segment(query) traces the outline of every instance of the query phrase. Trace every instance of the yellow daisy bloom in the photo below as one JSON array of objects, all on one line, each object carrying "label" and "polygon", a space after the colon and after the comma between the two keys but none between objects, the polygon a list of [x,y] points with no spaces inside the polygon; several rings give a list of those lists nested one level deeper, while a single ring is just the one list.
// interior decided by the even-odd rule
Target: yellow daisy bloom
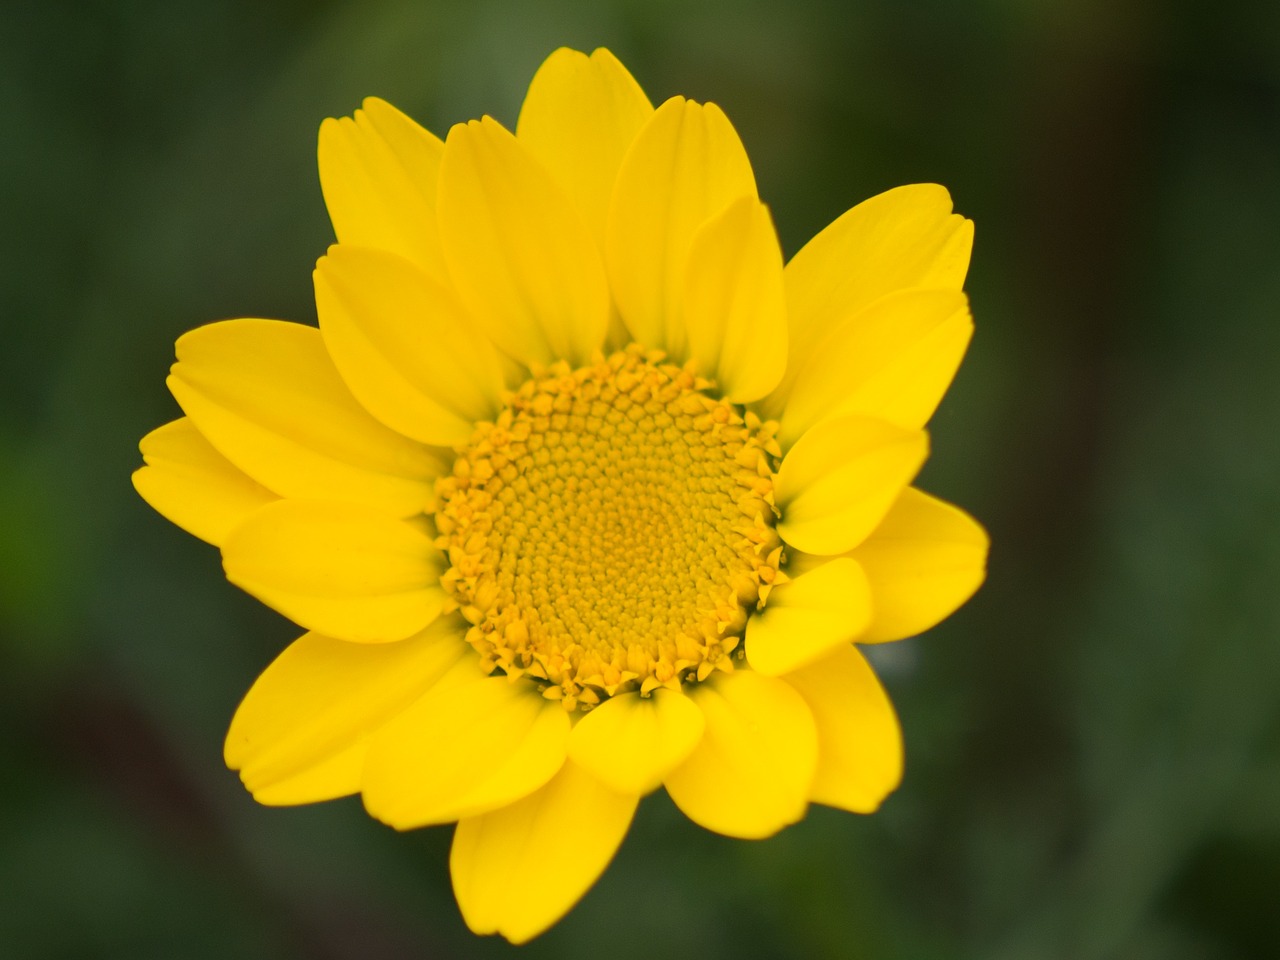
[{"label": "yellow daisy bloom", "polygon": [[268,667],[239,706],[226,740],[225,760],[262,804],[299,804],[360,793],[368,813],[399,830],[457,821],[450,864],[458,904],[471,929],[525,942],[561,918],[603,871],[627,831],[639,799],[662,785],[690,820],[725,835],[761,839],[802,818],[810,801],[869,813],[901,780],[900,728],[886,695],[856,645],[914,636],[956,610],[984,579],[987,536],[965,513],[909,486],[928,454],[924,426],[949,385],[973,331],[963,287],[973,232],[941,186],[902,186],[851,208],[785,264],[742,143],[720,108],[675,97],[656,108],[613,55],[560,49],[535,74],[513,135],[489,117],[453,127],[443,142],[380,99],[320,127],[319,176],[338,240],[314,271],[319,328],[260,318],[210,323],[179,338],[169,387],[185,415],[146,436],[136,489],[164,517],[221,549],[228,579],[308,630]]}]

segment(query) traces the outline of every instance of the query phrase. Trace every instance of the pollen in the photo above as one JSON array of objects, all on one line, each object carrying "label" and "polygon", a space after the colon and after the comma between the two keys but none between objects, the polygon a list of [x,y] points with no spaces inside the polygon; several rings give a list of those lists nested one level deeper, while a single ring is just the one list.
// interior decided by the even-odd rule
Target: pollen
[{"label": "pollen", "polygon": [[774,436],[776,426],[714,395],[713,383],[635,345],[578,369],[563,363],[542,369],[508,395],[495,421],[480,423],[448,476],[437,481],[435,525],[450,565],[441,582],[470,625],[466,639],[479,652],[484,670],[533,681],[546,698],[560,700],[567,709],[589,709],[611,695],[703,681],[716,670],[731,670],[746,619],[781,579],[782,545],[775,529],[773,478],[780,451]]}]

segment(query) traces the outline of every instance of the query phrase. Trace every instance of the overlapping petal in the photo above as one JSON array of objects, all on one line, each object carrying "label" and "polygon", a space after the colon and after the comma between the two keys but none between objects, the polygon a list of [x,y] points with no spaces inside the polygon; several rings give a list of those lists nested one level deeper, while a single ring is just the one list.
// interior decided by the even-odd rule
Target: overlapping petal
[{"label": "overlapping petal", "polygon": [[569,744],[569,757],[620,793],[643,795],[657,788],[666,776],[688,757],[702,737],[705,726],[703,712],[683,693],[661,688],[644,697],[637,693],[617,695],[606,700],[581,719],[574,727]]},{"label": "overlapping petal", "polygon": [[525,365],[567,360],[574,365],[585,364],[604,342],[611,304],[599,248],[568,197],[511,133],[490,118],[454,126],[447,137],[441,169],[439,215],[446,260],[462,300],[494,343]]},{"label": "overlapping petal", "polygon": [[386,425],[421,442],[445,446],[464,444],[470,437],[477,421],[490,420],[497,414],[504,385],[502,368],[495,349],[459,304],[453,292],[401,257],[380,250],[338,245],[319,261],[315,273],[316,304],[325,345],[348,387],[363,406]]},{"label": "overlapping petal", "polygon": [[782,257],[773,224],[766,208],[752,197],[743,197],[705,223],[692,242],[685,273],[683,308],[689,355],[701,373],[717,382],[718,392],[733,402],[746,403],[764,396],[776,386],[786,367],[787,347]]},{"label": "overlapping petal", "polygon": [[371,416],[353,397],[334,368],[318,329],[275,320],[243,319],[208,324],[181,336],[176,344],[177,361],[168,380],[169,388],[196,428],[222,455],[260,484],[286,497],[343,500],[362,503],[394,515],[409,516],[421,512],[429,501],[434,478],[448,469],[437,454],[388,428]]},{"label": "overlapping petal", "polygon": [[863,565],[874,596],[874,615],[862,642],[890,641],[916,635],[945,619],[971,597],[984,580],[989,540],[981,525],[959,508],[910,487],[904,491],[870,536],[848,555]]},{"label": "overlapping petal", "polygon": [[705,222],[742,197],[756,197],[756,185],[747,155],[734,128],[718,107],[674,97],[661,105],[636,137],[620,168],[609,213],[605,244],[606,261],[615,300],[634,339],[647,347],[663,349],[683,360],[686,342],[683,317],[684,279],[686,263],[694,238]]},{"label": "overlapping petal", "polygon": [[590,56],[562,47],[547,58],[533,77],[516,128],[517,137],[532,157],[542,164],[574,206],[598,243],[602,248],[608,211],[618,171],[627,150],[654,110],[647,96],[624,66],[607,49],[596,49]]},{"label": "overlapping petal", "polygon": [[395,108],[378,98],[368,98],[352,118],[328,119],[321,124],[318,151],[321,187],[337,238],[343,244],[381,248],[412,260],[438,283],[447,281],[436,212],[439,171],[444,143]]},{"label": "overlapping petal", "polygon": [[952,201],[946,189],[933,183],[898,187],[869,199],[848,210],[807,243],[786,266],[786,281],[791,364],[778,390],[763,402],[767,416],[776,417],[799,371],[818,346],[825,333],[882,296],[899,289],[916,287],[960,290],[967,271],[973,238],[973,223],[952,212]]},{"label": "overlapping petal", "polygon": [[229,580],[304,627],[341,640],[369,643],[399,641],[426,627],[440,613],[446,597],[438,582],[443,560],[430,539],[415,526],[357,503],[281,500],[260,509],[238,527],[223,545],[223,564]]},{"label": "overlapping petal", "polygon": [[788,673],[823,657],[854,640],[865,630],[872,618],[872,594],[861,565],[848,558],[838,558],[814,568],[772,589],[764,610],[753,615],[748,622],[745,637],[746,654],[752,668],[766,675],[775,676]]},{"label": "overlapping petal", "polygon": [[799,368],[781,416],[780,442],[787,448],[814,424],[843,415],[858,414],[879,418],[907,429],[921,428],[935,411],[955,374],[974,330],[965,295],[958,290],[910,289],[891,293],[873,302],[828,333]]},{"label": "overlapping petal", "polygon": [[544,931],[568,912],[603,872],[629,829],[638,798],[635,794],[618,793],[570,760],[547,785],[516,803],[487,814],[461,819],[456,830],[450,857],[450,867],[455,895],[468,926],[477,934],[500,933],[513,943],[523,943]]},{"label": "overlapping petal", "polygon": [[674,802],[691,820],[718,833],[750,839],[766,837],[803,817],[818,758],[818,742],[813,717],[801,696],[783,680],[746,670],[717,675],[690,688],[690,696],[703,712],[707,726],[702,739],[686,761],[666,778],[665,785]]},{"label": "overlapping petal", "polygon": [[213,545],[220,545],[235,527],[260,507],[277,499],[277,495],[250,478],[214,449],[185,416],[157,428],[142,439],[140,449],[146,465],[135,472],[132,478],[135,488],[149,505],[179,527]]},{"label": "overlapping petal", "polygon": [[365,769],[363,796],[368,813],[398,829],[408,829],[485,813],[522,799],[548,782],[565,763],[570,727],[569,716],[560,704],[541,698],[529,685],[509,677],[485,677],[473,655],[378,733],[371,743]]},{"label": "overlapping petal", "polygon": [[356,644],[309,633],[296,640],[263,672],[240,704],[226,737],[224,750],[227,766],[239,772],[246,786],[261,803],[303,803],[358,792],[367,736],[417,698],[462,656],[461,627],[444,617],[419,634],[395,644],[372,645]]},{"label": "overlapping petal", "polygon": [[831,655],[785,677],[786,682],[798,692],[808,706],[816,724],[819,746],[819,759],[810,794],[812,801],[861,813],[871,813],[900,782],[903,769],[903,748],[900,728],[893,707],[869,664],[855,646],[838,647]]},{"label": "overlapping petal", "polygon": [[268,806],[294,806],[344,797],[358,792],[367,750],[367,740],[359,739],[348,746],[327,754],[313,764],[302,768],[295,773],[278,777],[251,789],[252,796],[258,803]]},{"label": "overlapping petal", "polygon": [[773,487],[782,516],[777,529],[787,543],[810,554],[831,555],[848,551],[868,537],[921,467],[927,455],[927,435],[922,431],[905,430],[882,421],[856,415],[824,422],[810,430],[782,460]]}]

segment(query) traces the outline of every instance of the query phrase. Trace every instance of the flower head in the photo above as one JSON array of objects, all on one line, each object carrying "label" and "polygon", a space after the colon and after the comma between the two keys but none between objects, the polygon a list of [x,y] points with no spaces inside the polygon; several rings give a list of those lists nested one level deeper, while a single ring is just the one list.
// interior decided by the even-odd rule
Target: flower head
[{"label": "flower head", "polygon": [[319,327],[252,318],[211,324],[180,337],[169,386],[185,415],[146,436],[136,488],[165,517],[221,549],[227,578],[308,630],[269,666],[242,701],[227,736],[225,759],[261,803],[298,804],[359,793],[371,815],[399,829],[457,821],[450,866],[461,912],[473,930],[523,942],[557,921],[597,879],[626,833],[639,798],[661,786],[694,822],[733,837],[762,838],[803,817],[810,801],[868,813],[899,783],[902,761],[897,718],[856,644],[896,640],[929,628],[965,601],[983,580],[987,538],[968,515],[910,486],[928,451],[924,427],[954,375],[973,329],[962,287],[973,233],[940,186],[903,186],[853,207],[785,265],[740,139],[720,109],[674,97],[656,109],[612,54],[557,50],[535,74],[514,135],[489,118],[455,126],[443,143],[382,100],[320,127],[320,179],[338,240],[314,271]]}]

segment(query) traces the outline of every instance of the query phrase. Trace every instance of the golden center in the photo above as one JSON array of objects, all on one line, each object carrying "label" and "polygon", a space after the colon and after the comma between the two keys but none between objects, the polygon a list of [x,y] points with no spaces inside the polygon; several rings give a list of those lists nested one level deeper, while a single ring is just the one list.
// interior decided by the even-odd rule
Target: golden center
[{"label": "golden center", "polygon": [[711,383],[635,345],[576,370],[562,363],[538,373],[509,395],[496,421],[481,423],[455,462],[452,475],[437,482],[435,522],[451,566],[441,579],[470,625],[467,636],[487,671],[531,678],[548,698],[562,700],[567,708],[587,708],[616,693],[704,680],[714,669],[729,669],[749,611],[762,604],[779,575],[782,547],[774,528],[773,471],[780,453],[771,423],[708,393]]}]

